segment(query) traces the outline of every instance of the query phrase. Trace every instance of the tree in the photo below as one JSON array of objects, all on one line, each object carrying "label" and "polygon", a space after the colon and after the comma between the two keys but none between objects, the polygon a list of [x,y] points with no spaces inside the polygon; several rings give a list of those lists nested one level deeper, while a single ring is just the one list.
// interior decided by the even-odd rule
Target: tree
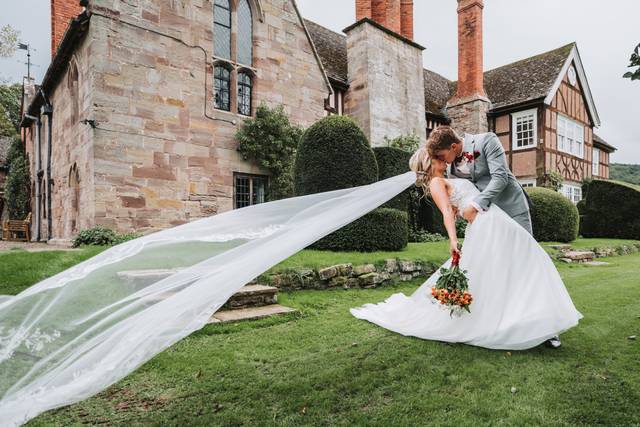
[{"label": "tree", "polygon": [[15,52],[17,48],[19,35],[20,33],[9,25],[5,25],[4,27],[0,28],[0,57],[11,57]]},{"label": "tree", "polygon": [[29,170],[27,162],[22,153],[20,139],[16,137],[13,141],[9,150],[7,157],[9,169],[5,186],[5,199],[9,214],[9,218],[14,219],[24,219],[27,215],[30,209],[30,187]]},{"label": "tree", "polygon": [[[18,133],[21,119],[20,114],[20,107],[22,92],[22,85],[18,83],[9,85],[0,84],[0,105],[5,111],[0,110],[0,114],[2,114],[3,118],[6,117],[12,125],[16,132],[13,133]],[[13,135],[4,135],[8,137]]]},{"label": "tree", "polygon": [[630,68],[637,67],[634,71],[628,72],[623,75],[624,78],[628,78],[632,80],[640,80],[640,43],[635,48],[630,58],[630,63],[628,67]]},{"label": "tree", "polygon": [[272,109],[263,104],[257,108],[256,117],[245,120],[243,126],[236,134],[236,139],[239,143],[237,150],[242,154],[244,159],[253,161],[270,172],[270,181],[268,195],[270,201],[291,197],[294,193],[292,173],[296,150],[303,131],[298,127],[291,124],[282,106]]}]

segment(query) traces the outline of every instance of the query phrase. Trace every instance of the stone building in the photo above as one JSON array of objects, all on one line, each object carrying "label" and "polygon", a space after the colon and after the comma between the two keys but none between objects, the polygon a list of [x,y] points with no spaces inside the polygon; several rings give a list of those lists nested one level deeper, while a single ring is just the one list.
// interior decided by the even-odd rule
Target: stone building
[{"label": "stone building", "polygon": [[[605,178],[608,173],[608,153],[614,148],[592,135],[591,129],[599,123],[575,45],[559,49],[550,61],[530,59],[482,73],[482,1],[459,0],[460,58],[459,85],[421,66],[424,48],[413,41],[413,0],[355,0],[357,21],[339,34],[302,18],[294,0],[51,0],[52,61],[40,86],[26,94],[22,133],[31,169],[34,239],[68,241],[80,230],[102,224],[121,232],[145,232],[170,227],[198,218],[265,201],[268,190],[268,173],[240,157],[234,135],[244,119],[253,115],[258,105],[283,106],[293,123],[306,127],[328,114],[348,114],[358,122],[374,146],[385,144],[385,138],[415,133],[423,140],[434,127],[451,120],[458,129],[476,132],[494,130],[500,135],[518,177],[540,181],[546,171],[557,169],[576,182],[596,169]],[[564,153],[555,141],[560,113],[584,127],[582,158]],[[547,85],[550,74],[566,74],[575,69],[577,84],[556,79]],[[598,166],[591,167],[593,146],[601,147]]]}]

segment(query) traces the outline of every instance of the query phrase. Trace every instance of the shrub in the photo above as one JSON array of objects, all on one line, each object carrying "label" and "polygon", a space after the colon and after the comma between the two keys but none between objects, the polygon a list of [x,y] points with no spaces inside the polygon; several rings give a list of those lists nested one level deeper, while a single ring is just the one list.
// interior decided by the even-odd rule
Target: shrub
[{"label": "shrub", "polygon": [[586,200],[583,228],[582,232],[584,237],[599,237],[633,239],[640,239],[640,201],[640,186],[615,181],[593,180],[589,186],[588,196]]},{"label": "shrub", "polygon": [[539,187],[535,188],[526,188],[533,204],[531,211],[532,221],[534,236],[538,241],[549,241],[570,242],[576,239],[578,235],[579,220],[578,211],[575,205],[564,196],[552,190],[544,188]]},{"label": "shrub", "polygon": [[409,228],[409,237],[408,241],[414,243],[438,242],[447,240],[447,237],[437,233],[431,233],[425,230],[418,230]]},{"label": "shrub", "polygon": [[553,171],[545,174],[542,186],[543,188],[547,188],[557,192],[562,188],[563,180],[562,175],[555,171]]},{"label": "shrub", "polygon": [[363,132],[351,118],[344,116],[329,116],[312,125],[304,134],[298,147],[294,169],[294,182],[296,195],[303,195],[354,187],[369,184],[377,181],[378,169],[374,154]]},{"label": "shrub", "polygon": [[[412,153],[397,148],[387,147],[377,147],[373,149],[378,167],[378,180],[382,180],[408,172],[410,170],[409,163]],[[385,207],[393,208],[405,211],[409,210],[410,192],[413,189],[409,188],[382,206]]]},{"label": "shrub", "polygon": [[100,226],[96,226],[90,229],[83,230],[73,239],[73,246],[76,247],[83,245],[88,245],[109,246],[116,245],[141,236],[134,233],[122,234],[118,234],[114,231],[106,227]]},{"label": "shrub", "polygon": [[20,220],[26,218],[30,210],[30,184],[29,167],[22,153],[21,142],[19,138],[15,138],[12,143],[7,154],[8,173],[5,185],[5,199],[10,219]]},{"label": "shrub", "polygon": [[419,147],[420,143],[420,139],[418,135],[414,131],[412,134],[406,135],[402,135],[392,139],[385,136],[384,141],[387,145],[387,147],[397,148],[404,151],[412,153],[416,151]]},{"label": "shrub", "polygon": [[244,125],[236,132],[236,139],[239,143],[237,150],[242,154],[245,160],[250,160],[269,171],[270,175],[268,194],[268,200],[276,200],[294,196],[292,171],[296,150],[302,134],[302,130],[290,124],[282,106],[273,109],[261,104],[257,109],[255,118],[251,118],[244,121]]},{"label": "shrub", "polygon": [[371,252],[375,251],[395,251],[403,249],[408,244],[408,226],[406,213],[396,209],[378,208],[335,232],[319,240],[309,247],[312,249],[323,250]]}]

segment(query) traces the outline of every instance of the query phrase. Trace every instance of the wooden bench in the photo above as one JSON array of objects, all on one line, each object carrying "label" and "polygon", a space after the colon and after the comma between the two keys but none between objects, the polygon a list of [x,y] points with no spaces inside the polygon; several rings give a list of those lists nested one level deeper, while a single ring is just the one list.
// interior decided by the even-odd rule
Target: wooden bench
[{"label": "wooden bench", "polygon": [[[9,220],[5,221],[2,228],[3,233],[3,240],[26,241],[31,241],[31,213],[29,213],[25,220]],[[16,237],[19,233],[23,235],[23,237]]]}]

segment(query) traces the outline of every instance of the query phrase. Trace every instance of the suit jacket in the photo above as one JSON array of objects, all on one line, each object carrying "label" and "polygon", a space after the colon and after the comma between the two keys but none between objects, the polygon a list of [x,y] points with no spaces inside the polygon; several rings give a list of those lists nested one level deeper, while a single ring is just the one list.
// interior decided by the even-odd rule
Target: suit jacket
[{"label": "suit jacket", "polygon": [[[529,211],[531,204],[529,197],[508,167],[504,149],[497,136],[493,132],[474,135],[465,133],[463,148],[463,152],[479,153],[469,166],[471,180],[481,192],[474,200],[482,209],[487,210],[493,202],[512,217]],[[453,163],[450,167],[450,174],[461,177],[456,174],[457,171]]]}]

